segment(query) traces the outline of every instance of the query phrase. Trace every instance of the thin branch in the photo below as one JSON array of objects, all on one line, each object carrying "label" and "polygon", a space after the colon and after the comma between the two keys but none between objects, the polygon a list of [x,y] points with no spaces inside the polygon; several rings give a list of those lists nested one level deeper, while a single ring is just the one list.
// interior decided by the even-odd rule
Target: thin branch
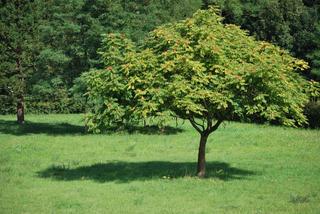
[{"label": "thin branch", "polygon": [[202,119],[202,126],[204,130],[205,124],[205,119]]},{"label": "thin branch", "polygon": [[196,122],[194,118],[191,116],[190,117],[190,118],[194,123],[195,124],[198,126],[199,126],[203,129],[201,130],[204,130],[204,120],[202,120],[203,124],[202,125]]},{"label": "thin branch", "polygon": [[203,133],[203,130],[202,130],[198,127],[196,122],[193,120],[195,119],[190,116],[189,119],[190,122],[193,127],[201,134]]},{"label": "thin branch", "polygon": [[208,133],[211,133],[216,130],[217,130],[220,125],[223,121],[224,120],[218,120],[215,124],[215,125],[211,127],[208,131],[210,132]]},{"label": "thin branch", "polygon": [[190,120],[189,120],[192,126],[201,134],[202,132],[200,128]]},{"label": "thin branch", "polygon": [[210,133],[210,130],[212,126],[212,120],[208,114],[207,116],[207,125],[206,132]]}]

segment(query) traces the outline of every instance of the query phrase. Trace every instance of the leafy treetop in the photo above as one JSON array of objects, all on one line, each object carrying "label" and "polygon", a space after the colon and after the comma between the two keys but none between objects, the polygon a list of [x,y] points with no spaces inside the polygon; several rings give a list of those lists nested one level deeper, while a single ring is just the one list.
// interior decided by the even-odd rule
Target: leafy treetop
[{"label": "leafy treetop", "polygon": [[109,124],[141,119],[151,116],[160,115],[166,110],[181,118],[190,120],[198,132],[213,130],[214,121],[221,121],[235,118],[262,118],[269,121],[275,120],[287,126],[302,125],[305,121],[302,108],[307,99],[301,87],[305,82],[296,71],[303,70],[308,67],[304,61],[293,58],[285,51],[269,43],[257,41],[235,25],[224,25],[217,9],[211,7],[208,11],[200,10],[190,18],[176,23],[164,25],[151,32],[143,46],[138,49],[132,41],[119,34],[110,34],[106,36],[103,47],[100,52],[106,66],[105,70],[96,70],[85,74],[91,100],[100,104],[94,104],[94,110],[88,121],[93,130]]},{"label": "leafy treetop", "polygon": [[177,23],[161,26],[150,34],[146,46],[152,49],[160,64],[158,72],[162,73],[165,79],[163,86],[169,110],[174,112],[180,117],[189,119],[198,118],[208,123],[213,119],[220,121],[231,119],[235,116],[242,118],[254,116],[263,118],[269,121],[276,120],[285,125],[291,126],[300,125],[306,121],[302,113],[302,108],[306,100],[301,86],[304,81],[295,71],[307,69],[308,67],[304,61],[293,58],[285,51],[269,43],[257,41],[235,25],[224,25],[217,9],[212,8],[207,11],[200,10],[193,17]]}]

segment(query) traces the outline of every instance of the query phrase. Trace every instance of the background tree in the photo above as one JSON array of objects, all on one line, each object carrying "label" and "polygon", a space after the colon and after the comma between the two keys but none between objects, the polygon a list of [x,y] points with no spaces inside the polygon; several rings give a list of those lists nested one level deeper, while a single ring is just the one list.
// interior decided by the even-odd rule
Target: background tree
[{"label": "background tree", "polygon": [[315,78],[315,79],[319,81],[320,79],[320,21],[318,21],[314,33],[312,34],[311,43],[311,44],[313,47],[307,54],[306,56],[309,61],[310,61],[311,67],[311,73]]},{"label": "background tree", "polygon": [[39,21],[42,19],[38,9],[39,5],[37,1],[19,0],[14,0],[12,1],[1,1],[0,14],[0,45],[1,53],[0,57],[1,61],[1,91],[6,94],[12,97],[12,101],[16,101],[17,122],[24,123],[24,99],[28,85],[27,84],[27,80],[35,69],[36,57],[39,51],[39,38],[38,31]]},{"label": "background tree", "polygon": [[[303,70],[308,67],[305,62],[292,57],[285,51],[275,46],[265,42],[259,42],[248,36],[246,32],[234,25],[224,25],[217,9],[211,8],[206,11],[200,10],[194,14],[192,18],[159,27],[148,36],[143,47],[139,49],[131,42],[120,36],[109,35],[106,49],[102,49],[102,55],[108,67],[102,70],[89,72],[83,76],[87,86],[88,91],[87,95],[94,100],[99,100],[100,105],[93,105],[91,111],[93,115],[89,119],[92,130],[104,128],[115,122],[127,123],[126,112],[143,119],[144,111],[146,117],[156,115],[168,111],[180,118],[188,120],[200,135],[197,172],[199,177],[205,177],[205,151],[207,140],[210,134],[216,130],[223,121],[232,119],[234,117],[243,118],[258,117],[270,121],[276,120],[285,125],[290,126],[302,125],[306,120],[302,109],[307,99],[302,87],[306,82],[296,71]],[[117,117],[110,116],[110,112],[118,112]]]}]

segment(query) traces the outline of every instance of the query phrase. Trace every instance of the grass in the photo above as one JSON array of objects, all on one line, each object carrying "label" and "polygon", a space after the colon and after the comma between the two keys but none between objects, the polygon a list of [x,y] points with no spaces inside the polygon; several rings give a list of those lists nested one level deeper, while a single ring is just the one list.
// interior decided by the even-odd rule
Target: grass
[{"label": "grass", "polygon": [[129,132],[110,133],[103,135],[85,134],[80,115],[26,115],[27,121],[21,128],[14,121],[14,116],[0,116],[0,213],[149,213],[298,213],[320,213],[320,131],[235,123],[227,123],[210,137],[207,148],[207,162],[208,178],[202,180],[195,177],[197,150],[199,137],[188,123],[169,128],[163,133],[154,133],[152,129],[146,130],[141,128],[133,129]]}]

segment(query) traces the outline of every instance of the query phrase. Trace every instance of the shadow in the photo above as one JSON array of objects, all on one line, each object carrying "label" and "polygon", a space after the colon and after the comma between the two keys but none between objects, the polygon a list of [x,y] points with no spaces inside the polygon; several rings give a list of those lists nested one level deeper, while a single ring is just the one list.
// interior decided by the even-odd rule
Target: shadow
[{"label": "shadow", "polygon": [[108,134],[115,133],[119,133],[134,134],[157,135],[168,135],[177,134],[183,132],[184,130],[180,128],[176,127],[167,126],[161,127],[161,128],[155,125],[142,126],[134,125],[127,125],[124,127],[114,127],[108,128],[106,131],[102,132]]},{"label": "shadow", "polygon": [[[99,182],[109,182],[113,181],[122,182],[128,182],[136,180],[165,179],[173,179],[177,178],[195,176],[196,163],[186,162],[179,163],[175,162],[153,161],[149,162],[113,162],[90,165],[91,166],[84,166],[73,168],[63,165],[53,166],[37,173],[40,178],[50,178],[56,180],[70,181],[73,180],[93,180]],[[217,178],[222,180],[243,179],[247,176],[257,174],[248,170],[231,167],[228,163],[220,162],[207,162],[207,178]]]},{"label": "shadow", "polygon": [[15,121],[4,120],[0,120],[0,133],[5,134],[19,135],[36,134],[61,135],[68,135],[85,134],[86,132],[84,126],[73,125],[68,123],[39,123],[35,122],[27,121],[26,120],[24,124],[20,125]]},{"label": "shadow", "polygon": [[[61,135],[78,135],[91,134],[86,131],[84,126],[75,125],[67,123],[41,123],[26,121],[23,125],[19,125],[16,121],[8,120],[0,120],[0,133],[5,134],[19,135],[36,134]],[[123,133],[128,134],[136,134],[136,133],[148,135],[169,135],[178,133],[183,132],[183,129],[169,126],[167,126],[160,128],[157,126],[140,126],[128,125],[128,126],[120,128],[115,127],[107,129],[103,134]]]}]

